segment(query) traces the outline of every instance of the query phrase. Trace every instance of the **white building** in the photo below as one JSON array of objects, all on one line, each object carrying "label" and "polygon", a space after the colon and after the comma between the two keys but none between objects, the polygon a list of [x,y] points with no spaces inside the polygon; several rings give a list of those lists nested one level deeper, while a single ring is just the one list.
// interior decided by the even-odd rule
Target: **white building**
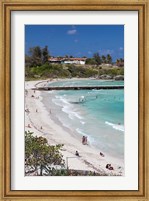
[{"label": "white building", "polygon": [[86,60],[86,58],[66,58],[63,63],[68,64],[79,64],[84,65]]},{"label": "white building", "polygon": [[54,57],[56,58],[49,58],[49,62],[52,63],[57,63],[72,64],[76,64],[85,65],[86,59],[88,58],[60,58]]}]

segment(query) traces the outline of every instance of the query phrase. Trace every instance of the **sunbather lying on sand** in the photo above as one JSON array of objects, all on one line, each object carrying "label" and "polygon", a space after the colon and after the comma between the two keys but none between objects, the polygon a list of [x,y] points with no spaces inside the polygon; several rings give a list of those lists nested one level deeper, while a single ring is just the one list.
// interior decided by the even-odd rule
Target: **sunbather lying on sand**
[{"label": "sunbather lying on sand", "polygon": [[114,170],[114,168],[110,165],[112,164],[108,164],[107,163],[106,168],[110,170]]}]

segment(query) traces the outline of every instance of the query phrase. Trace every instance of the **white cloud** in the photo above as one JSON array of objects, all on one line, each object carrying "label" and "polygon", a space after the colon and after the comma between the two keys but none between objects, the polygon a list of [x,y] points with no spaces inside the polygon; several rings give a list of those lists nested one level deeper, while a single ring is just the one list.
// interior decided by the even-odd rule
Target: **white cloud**
[{"label": "white cloud", "polygon": [[68,35],[72,35],[76,34],[77,30],[75,29],[71,29],[73,30],[68,30],[67,33]]},{"label": "white cloud", "polygon": [[121,51],[125,48],[122,47],[120,47],[119,50]]}]

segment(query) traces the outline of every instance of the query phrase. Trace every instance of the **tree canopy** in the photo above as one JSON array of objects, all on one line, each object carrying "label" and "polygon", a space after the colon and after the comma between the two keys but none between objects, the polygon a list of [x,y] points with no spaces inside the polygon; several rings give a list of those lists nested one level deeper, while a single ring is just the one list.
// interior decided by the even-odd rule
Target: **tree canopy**
[{"label": "tree canopy", "polygon": [[102,57],[102,63],[106,63],[106,58],[103,54]]},{"label": "tree canopy", "polygon": [[110,54],[108,54],[106,58],[108,64],[111,64],[112,62],[112,58]]},{"label": "tree canopy", "polygon": [[98,52],[96,53],[94,53],[93,57],[95,61],[97,66],[98,66],[102,63],[101,58]]},{"label": "tree canopy", "polygon": [[53,145],[49,145],[47,139],[43,137],[38,137],[36,136],[34,137],[32,132],[28,131],[29,132],[25,132],[25,165],[29,167],[33,167],[36,172],[37,168],[38,167],[39,167],[42,175],[42,166],[48,166],[48,167],[52,165],[62,165],[63,167],[64,163],[63,156],[60,151],[63,146],[62,144]]},{"label": "tree canopy", "polygon": [[48,46],[45,46],[42,50],[41,47],[37,46],[33,47],[32,46],[29,50],[29,55],[25,55],[25,66],[28,67],[32,67],[41,66],[41,65],[46,63],[47,62],[48,62],[49,55]]},{"label": "tree canopy", "polygon": [[46,64],[44,63],[48,62],[49,55],[48,46],[45,46],[42,50],[42,64]]}]

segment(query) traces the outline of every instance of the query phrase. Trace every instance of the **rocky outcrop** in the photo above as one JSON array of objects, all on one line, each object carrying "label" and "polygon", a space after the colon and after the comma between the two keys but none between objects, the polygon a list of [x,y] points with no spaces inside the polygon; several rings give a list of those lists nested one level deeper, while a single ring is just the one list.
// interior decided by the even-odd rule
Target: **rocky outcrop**
[{"label": "rocky outcrop", "polygon": [[118,75],[113,78],[116,80],[124,80],[124,76],[122,75]]},{"label": "rocky outcrop", "polygon": [[108,80],[113,79],[113,77],[109,75],[104,74],[100,76],[99,75],[99,79]]}]

